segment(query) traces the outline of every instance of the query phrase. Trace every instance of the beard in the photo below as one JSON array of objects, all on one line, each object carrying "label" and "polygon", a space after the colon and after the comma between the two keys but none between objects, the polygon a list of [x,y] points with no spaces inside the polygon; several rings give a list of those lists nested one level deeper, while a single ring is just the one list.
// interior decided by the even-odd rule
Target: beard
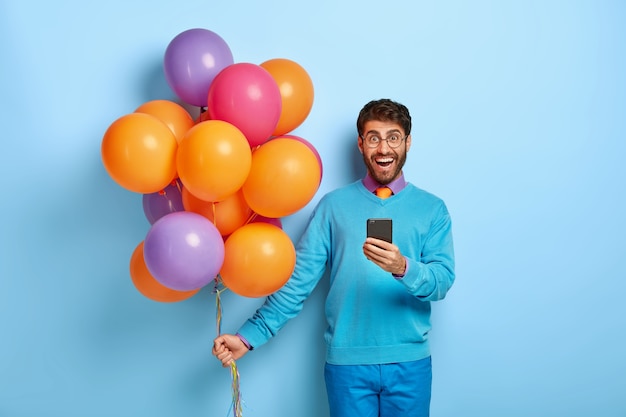
[{"label": "beard", "polygon": [[391,164],[395,164],[395,168],[391,170],[384,170],[382,173],[379,166],[375,161],[376,157],[382,156],[379,154],[373,154],[368,158],[363,152],[363,159],[370,176],[377,182],[382,185],[387,185],[399,177],[405,164],[407,156],[406,149],[400,153],[393,152],[394,156],[394,160]]}]

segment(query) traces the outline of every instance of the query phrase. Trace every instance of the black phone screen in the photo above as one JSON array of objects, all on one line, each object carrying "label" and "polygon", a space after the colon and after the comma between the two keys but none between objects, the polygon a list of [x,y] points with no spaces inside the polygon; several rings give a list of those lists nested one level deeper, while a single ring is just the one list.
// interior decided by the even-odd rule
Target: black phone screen
[{"label": "black phone screen", "polygon": [[392,243],[392,219],[388,218],[371,218],[367,220],[367,237],[373,237]]}]

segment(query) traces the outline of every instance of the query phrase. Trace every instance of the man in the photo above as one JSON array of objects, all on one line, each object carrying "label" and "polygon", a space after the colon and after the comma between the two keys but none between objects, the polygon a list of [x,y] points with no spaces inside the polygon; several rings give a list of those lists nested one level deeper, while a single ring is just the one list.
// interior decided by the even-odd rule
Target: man
[{"label": "man", "polygon": [[[325,377],[331,417],[366,417],[429,416],[432,375],[428,335],[430,328],[430,302],[443,299],[454,282],[454,259],[450,215],[441,199],[406,182],[402,171],[411,143],[411,117],[405,105],[386,99],[366,103],[357,119],[358,143],[367,171],[365,178],[324,195],[314,210],[309,223],[297,246],[297,259],[293,274],[283,288],[268,297],[263,305],[234,335],[221,335],[215,339],[213,352],[224,366],[265,343],[280,330],[287,321],[297,315],[327,268],[330,272],[330,285],[326,303],[328,327],[325,333],[327,347]],[[393,222],[393,243],[366,236],[366,223],[368,218],[391,218]],[[380,198],[374,192],[384,185],[392,196]]]}]

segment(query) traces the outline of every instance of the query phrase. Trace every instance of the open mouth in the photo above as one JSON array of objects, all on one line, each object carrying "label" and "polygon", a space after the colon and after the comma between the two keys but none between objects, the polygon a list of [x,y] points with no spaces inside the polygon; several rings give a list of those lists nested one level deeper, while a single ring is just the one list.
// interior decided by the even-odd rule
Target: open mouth
[{"label": "open mouth", "polygon": [[389,157],[378,157],[380,158],[375,158],[375,163],[381,167],[385,168],[389,166],[393,163],[394,159],[395,158]]}]

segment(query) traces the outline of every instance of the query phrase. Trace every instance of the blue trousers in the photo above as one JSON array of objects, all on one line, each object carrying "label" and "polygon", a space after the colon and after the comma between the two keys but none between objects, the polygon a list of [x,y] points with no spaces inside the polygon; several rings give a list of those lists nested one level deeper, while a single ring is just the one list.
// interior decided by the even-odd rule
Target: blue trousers
[{"label": "blue trousers", "polygon": [[324,373],[331,417],[429,417],[432,377],[432,370],[431,357],[417,361],[377,365],[338,365],[326,364]]}]

